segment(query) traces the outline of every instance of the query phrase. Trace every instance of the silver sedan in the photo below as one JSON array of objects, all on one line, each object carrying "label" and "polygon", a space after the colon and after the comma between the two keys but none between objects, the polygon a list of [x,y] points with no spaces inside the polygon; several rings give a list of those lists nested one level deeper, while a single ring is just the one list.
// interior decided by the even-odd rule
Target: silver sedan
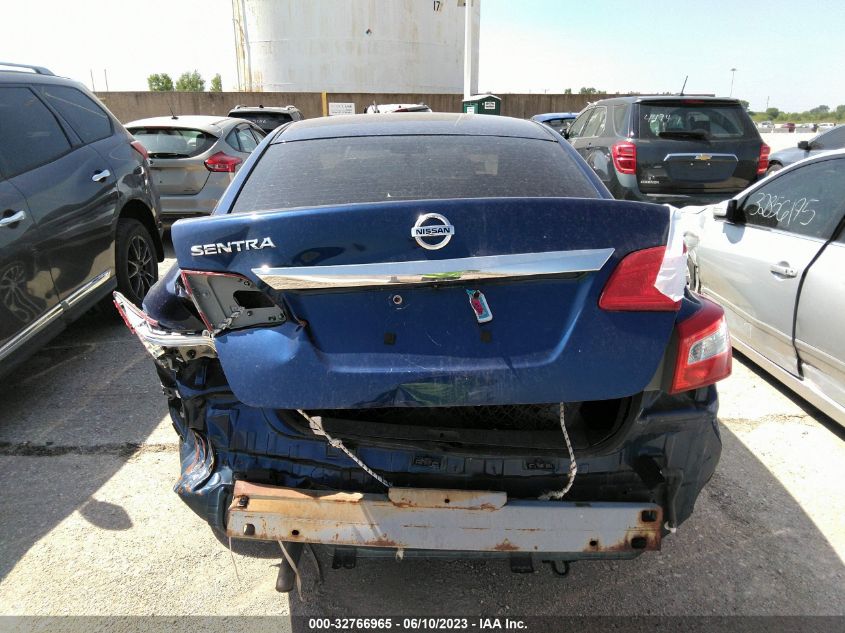
[{"label": "silver sedan", "polygon": [[688,246],[693,246],[690,255],[691,286],[720,303],[725,309],[734,347],[839,423],[845,424],[845,275],[845,151],[835,151],[795,163],[753,185],[730,200],[708,207],[688,207],[684,209]]},{"label": "silver sedan", "polygon": [[228,117],[191,115],[158,117],[134,121],[127,124],[126,128],[148,150],[153,180],[160,194],[162,216],[172,218],[210,214],[243,162],[265,136],[260,127],[246,120]]}]

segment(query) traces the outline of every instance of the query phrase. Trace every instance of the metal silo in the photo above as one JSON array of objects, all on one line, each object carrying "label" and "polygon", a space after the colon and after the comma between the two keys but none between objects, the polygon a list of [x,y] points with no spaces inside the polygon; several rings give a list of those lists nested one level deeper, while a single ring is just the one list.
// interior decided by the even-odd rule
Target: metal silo
[{"label": "metal silo", "polygon": [[[405,93],[462,93],[463,87],[465,9],[462,0],[232,0],[238,69],[239,89],[245,91]],[[480,16],[480,0],[473,0],[473,94],[477,91],[478,35]]]}]

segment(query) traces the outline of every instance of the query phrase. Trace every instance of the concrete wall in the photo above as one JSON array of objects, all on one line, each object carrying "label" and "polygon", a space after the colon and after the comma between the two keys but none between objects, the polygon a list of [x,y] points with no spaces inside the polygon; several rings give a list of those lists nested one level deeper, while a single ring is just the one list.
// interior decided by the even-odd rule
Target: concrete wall
[{"label": "concrete wall", "polygon": [[[165,115],[171,112],[184,115],[193,114],[226,115],[236,104],[275,106],[292,104],[299,108],[307,118],[322,116],[321,94],[316,92],[302,93],[278,92],[223,92],[219,93],[201,92],[98,92],[97,95],[116,116],[123,123],[142,118]],[[529,94],[501,94],[503,115],[524,118],[543,112],[578,112],[589,102],[614,95],[601,95]],[[327,101],[332,102],[355,103],[355,113],[361,113],[370,103],[427,103],[434,111],[449,112],[461,112],[461,94],[419,94],[329,93]]]}]

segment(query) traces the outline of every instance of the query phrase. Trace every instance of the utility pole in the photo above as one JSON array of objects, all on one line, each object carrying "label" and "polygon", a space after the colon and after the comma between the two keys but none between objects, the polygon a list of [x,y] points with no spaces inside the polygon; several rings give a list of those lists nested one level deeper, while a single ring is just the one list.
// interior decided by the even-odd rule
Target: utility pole
[{"label": "utility pole", "polygon": [[109,92],[108,81],[107,74],[107,70],[105,69],[103,70],[104,74],[104,80],[106,88],[106,92]]},{"label": "utility pole", "polygon": [[93,70],[89,68],[90,75],[91,79],[92,92],[94,92],[96,91],[94,81]]},{"label": "utility pole", "polygon": [[734,79],[737,68],[731,68],[731,72],[732,74],[730,92],[729,97],[732,97],[733,88],[734,86]]},{"label": "utility pole", "polygon": [[471,96],[472,72],[472,0],[465,0],[465,39],[464,62],[464,100],[466,100]]}]

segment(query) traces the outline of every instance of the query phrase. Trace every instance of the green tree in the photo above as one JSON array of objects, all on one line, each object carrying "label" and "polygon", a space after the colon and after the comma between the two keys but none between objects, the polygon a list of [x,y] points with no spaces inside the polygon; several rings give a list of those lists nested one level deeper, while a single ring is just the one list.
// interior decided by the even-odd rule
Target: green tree
[{"label": "green tree", "polygon": [[579,94],[586,95],[594,95],[599,93],[600,92],[596,89],[592,87],[583,87],[579,90]]},{"label": "green tree", "polygon": [[220,74],[218,73],[211,79],[209,91],[212,92],[222,92],[222,79]]},{"label": "green tree", "polygon": [[175,87],[176,91],[186,91],[201,92],[205,90],[205,81],[196,69],[192,72],[185,72],[180,76],[176,82]]},{"label": "green tree", "polygon": [[836,107],[835,114],[836,118],[839,120],[845,119],[845,105],[839,105]]},{"label": "green tree", "polygon": [[774,120],[778,118],[780,114],[780,110],[775,107],[771,107],[766,109],[765,114],[769,119]]},{"label": "green tree", "polygon": [[744,109],[747,111],[749,110],[750,105],[749,101],[745,100],[739,100]]},{"label": "green tree", "polygon": [[564,94],[570,95],[572,94],[572,90],[571,88],[567,88],[564,90]]},{"label": "green tree", "polygon": [[820,105],[808,111],[809,115],[818,116],[822,116],[826,115],[830,112],[830,108],[826,105]]},{"label": "green tree", "polygon": [[171,77],[166,73],[162,73],[160,74],[153,74],[147,77],[148,87],[150,91],[174,91],[174,86]]}]

